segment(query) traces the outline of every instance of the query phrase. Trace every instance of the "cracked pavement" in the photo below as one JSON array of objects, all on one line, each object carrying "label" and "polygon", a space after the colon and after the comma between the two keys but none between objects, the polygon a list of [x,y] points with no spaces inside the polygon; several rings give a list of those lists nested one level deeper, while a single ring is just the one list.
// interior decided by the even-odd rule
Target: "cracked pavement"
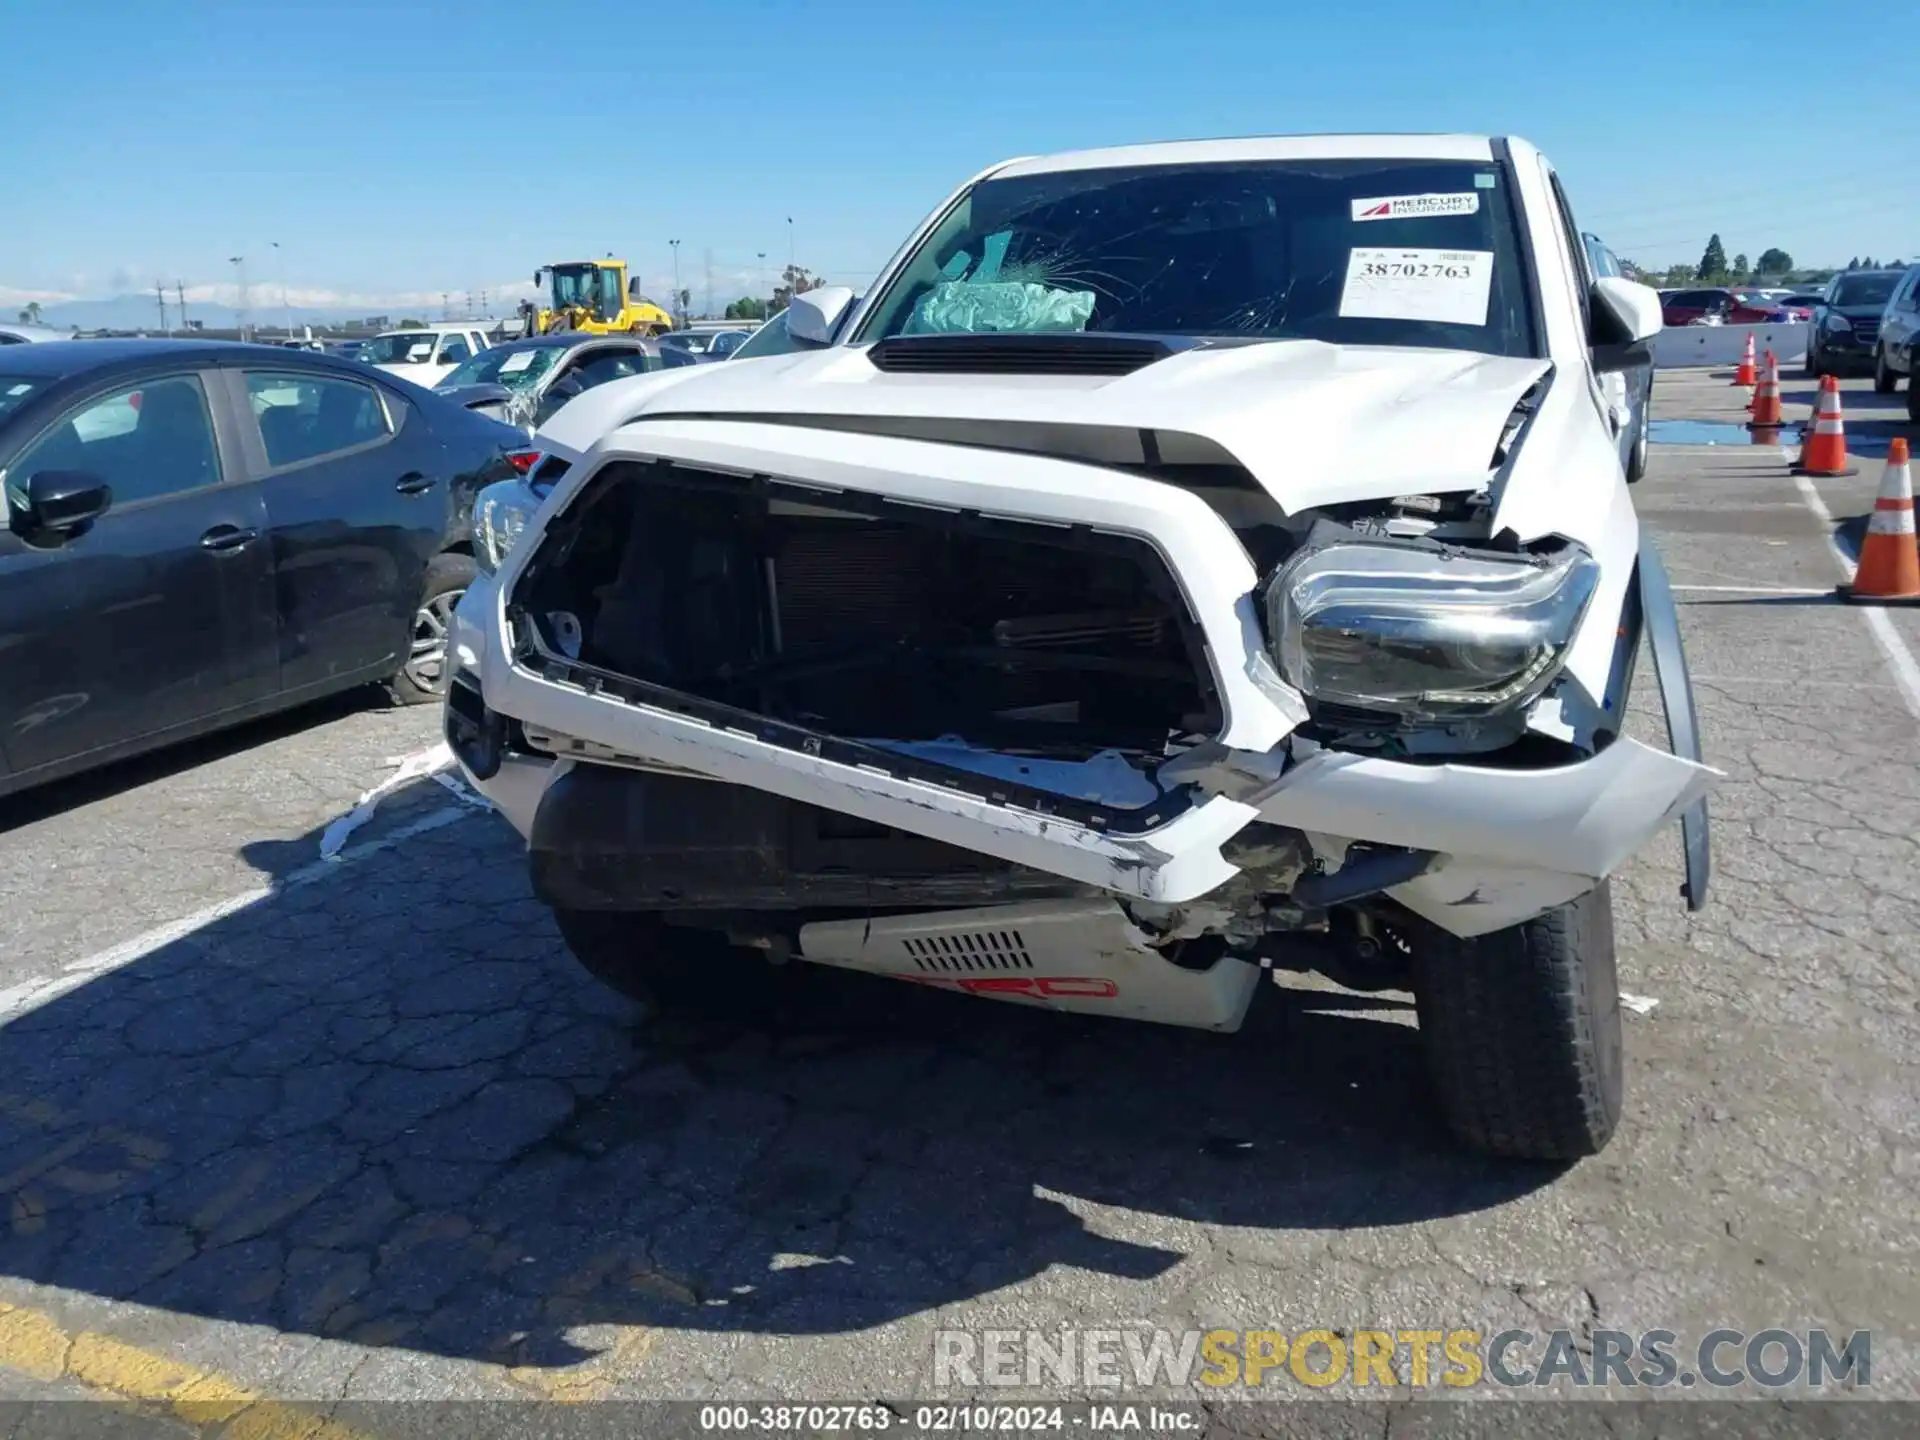
[{"label": "cracked pavement", "polygon": [[[324,1406],[365,1399],[926,1398],[934,1330],[1149,1325],[1171,1328],[1608,1328],[1873,1330],[1874,1394],[1917,1396],[1920,1220],[1920,838],[1920,727],[1860,615],[1815,597],[1737,591],[1829,587],[1839,573],[1777,450],[1660,450],[1635,497],[1677,584],[1710,760],[1729,774],[1714,800],[1717,875],[1710,907],[1690,917],[1679,901],[1678,835],[1661,836],[1614,884],[1622,987],[1661,1002],[1628,1022],[1628,1113],[1610,1150],[1570,1170],[1492,1165],[1452,1152],[1425,1103],[1408,997],[1271,987],[1236,1038],[1058,1016],[823,969],[768,1029],[653,1024],[574,968],[526,882],[515,838],[496,816],[474,814],[247,905],[0,1023],[0,1299],[231,1377],[263,1395]],[[382,775],[381,760],[434,742],[436,717],[348,701],[13,801],[0,810],[0,990],[57,975],[105,947],[312,862],[320,829]],[[1662,376],[1657,413],[1730,418],[1725,379]],[[389,835],[450,799],[429,783],[389,799],[355,844]],[[1870,460],[1857,478],[1819,484],[1838,518],[1865,513],[1880,472]],[[1633,728],[1661,741],[1651,670],[1643,668]],[[69,1384],[0,1372],[0,1399]],[[1873,398],[1848,385],[1849,421],[1871,440]],[[1920,649],[1920,611],[1900,631]]]}]

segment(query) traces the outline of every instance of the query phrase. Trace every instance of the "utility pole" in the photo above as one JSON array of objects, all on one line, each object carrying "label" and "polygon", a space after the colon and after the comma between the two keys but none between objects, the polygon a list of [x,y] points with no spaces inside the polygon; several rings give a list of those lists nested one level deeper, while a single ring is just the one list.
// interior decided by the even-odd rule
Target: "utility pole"
[{"label": "utility pole", "polygon": [[238,327],[240,339],[244,341],[248,338],[248,295],[243,256],[230,257],[230,263],[235,267],[237,299]]},{"label": "utility pole", "polygon": [[442,317],[443,321],[451,319],[451,309],[449,296],[449,292],[442,292]]},{"label": "utility pole", "polygon": [[713,278],[713,252],[709,246],[704,252],[704,292],[703,312],[707,317],[712,318],[714,311]]},{"label": "utility pole", "polygon": [[678,250],[681,243],[679,239],[670,239],[669,243],[673,258],[673,292],[670,303],[680,314],[681,325],[684,327],[686,317],[680,299],[680,275],[678,261]]},{"label": "utility pole", "polygon": [[771,294],[766,285],[766,252],[757,252],[758,268],[758,285],[761,313],[759,318],[766,319],[770,316]]},{"label": "utility pole", "polygon": [[[789,241],[789,270],[794,269],[795,259],[794,224],[792,217],[788,217],[787,222]],[[793,283],[790,278],[789,284]]]},{"label": "utility pole", "polygon": [[184,281],[177,278],[175,284],[177,301],[178,319],[183,332],[187,330],[187,315],[184,297]]},{"label": "utility pole", "polygon": [[279,242],[270,242],[271,247],[276,253],[275,258],[279,269],[287,338],[293,340],[293,319],[286,279],[285,258]]},{"label": "utility pole", "polygon": [[156,280],[155,288],[160,310],[161,322],[161,329],[170,338],[172,333],[168,325],[167,316],[167,304],[165,296],[164,282]]}]

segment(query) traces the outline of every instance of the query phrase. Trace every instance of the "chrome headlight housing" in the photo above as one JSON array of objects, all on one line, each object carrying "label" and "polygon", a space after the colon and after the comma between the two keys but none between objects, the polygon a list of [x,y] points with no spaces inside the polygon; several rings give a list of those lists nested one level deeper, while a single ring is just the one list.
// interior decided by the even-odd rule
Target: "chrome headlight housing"
[{"label": "chrome headlight housing", "polygon": [[1511,712],[1529,705],[1553,682],[1598,583],[1600,567],[1584,550],[1570,546],[1550,556],[1498,554],[1356,538],[1309,545],[1275,572],[1264,593],[1269,643],[1282,676],[1312,703],[1341,706],[1418,721],[1462,720]]},{"label": "chrome headlight housing", "polygon": [[471,540],[477,564],[482,573],[492,574],[497,570],[526,529],[540,503],[540,498],[523,480],[515,478],[488,485],[476,494],[471,513]]}]

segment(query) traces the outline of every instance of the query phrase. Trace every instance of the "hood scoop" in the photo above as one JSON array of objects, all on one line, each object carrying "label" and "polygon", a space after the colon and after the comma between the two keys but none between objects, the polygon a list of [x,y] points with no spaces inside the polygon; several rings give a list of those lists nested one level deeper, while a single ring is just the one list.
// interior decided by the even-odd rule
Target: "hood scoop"
[{"label": "hood scoop", "polygon": [[1124,376],[1174,354],[1176,346],[1156,337],[1068,332],[1038,333],[953,334],[894,336],[876,343],[867,352],[870,362],[883,372],[906,374],[1002,374]]}]

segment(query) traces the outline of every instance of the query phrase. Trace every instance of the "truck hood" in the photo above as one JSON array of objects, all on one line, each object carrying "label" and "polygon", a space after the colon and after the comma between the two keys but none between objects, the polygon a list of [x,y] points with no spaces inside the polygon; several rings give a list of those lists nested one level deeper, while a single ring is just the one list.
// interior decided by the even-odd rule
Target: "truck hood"
[{"label": "truck hood", "polygon": [[657,372],[597,387],[556,412],[535,440],[540,447],[576,460],[610,432],[632,421],[663,417],[750,419],[1040,452],[1102,463],[1239,464],[1288,512],[1344,501],[1481,488],[1489,482],[1501,433],[1516,403],[1549,368],[1548,361],[1459,351],[1334,345],[1315,341],[1277,341],[1183,351],[1122,376],[887,373],[873,365],[864,347],[838,346],[790,355]]}]

